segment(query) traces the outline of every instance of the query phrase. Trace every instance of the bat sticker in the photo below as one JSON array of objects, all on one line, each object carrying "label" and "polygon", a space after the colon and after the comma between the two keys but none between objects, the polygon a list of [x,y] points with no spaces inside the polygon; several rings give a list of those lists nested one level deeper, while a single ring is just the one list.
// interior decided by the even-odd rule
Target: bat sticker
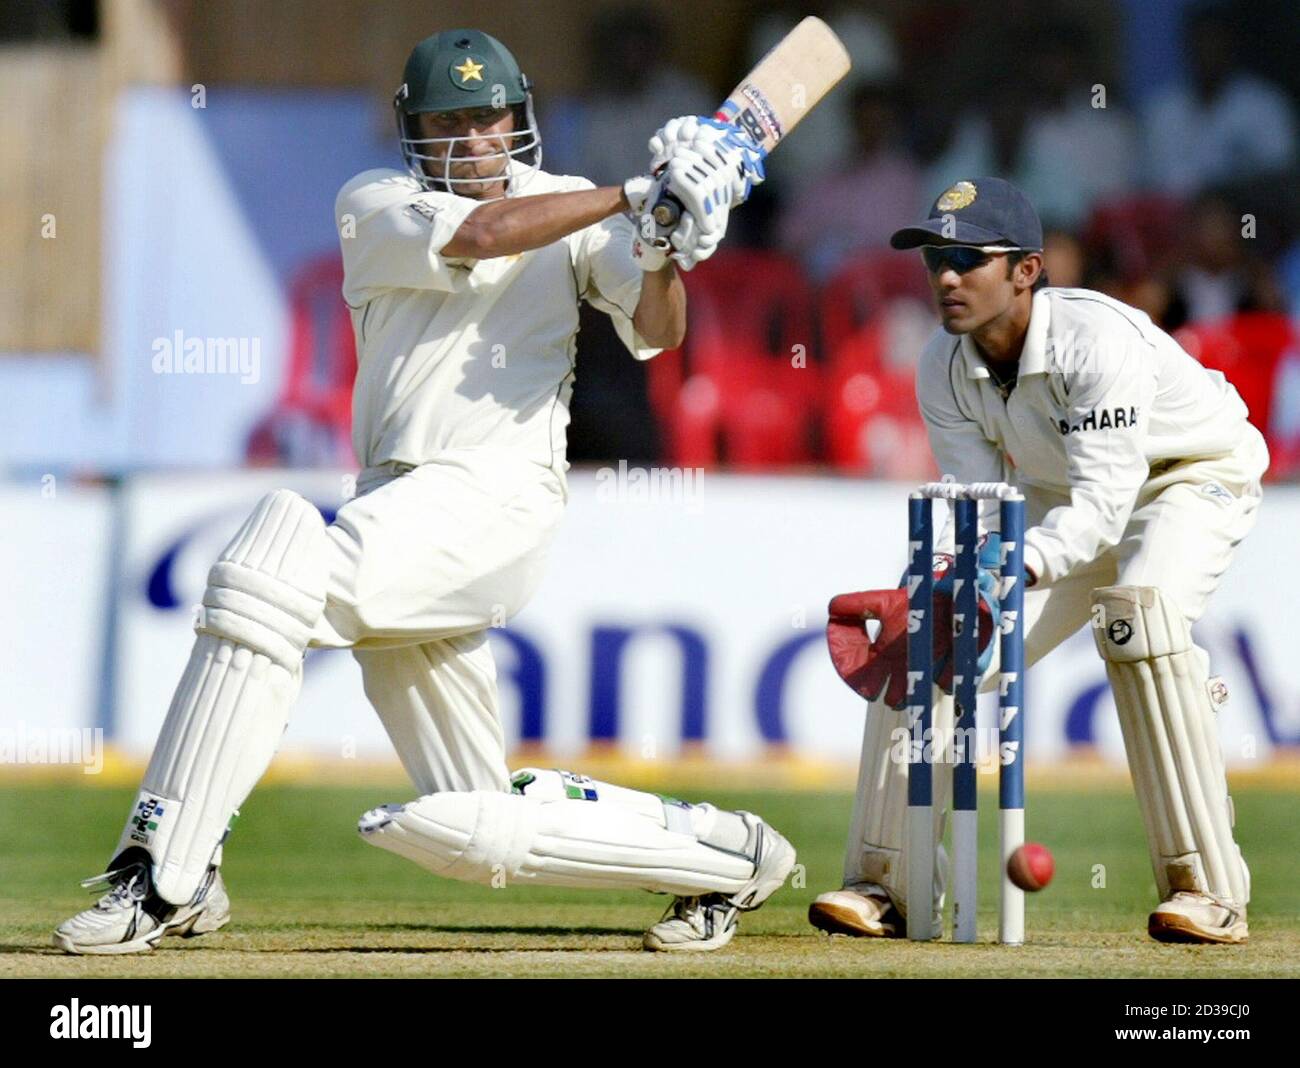
[{"label": "bat sticker", "polygon": [[[775,111],[763,93],[751,84],[745,84],[740,88],[740,92],[749,103],[756,114],[754,117],[775,141],[779,141],[783,135],[783,129]],[[755,134],[756,141],[761,143],[764,138]],[[750,108],[746,108],[741,117],[750,113]]]}]

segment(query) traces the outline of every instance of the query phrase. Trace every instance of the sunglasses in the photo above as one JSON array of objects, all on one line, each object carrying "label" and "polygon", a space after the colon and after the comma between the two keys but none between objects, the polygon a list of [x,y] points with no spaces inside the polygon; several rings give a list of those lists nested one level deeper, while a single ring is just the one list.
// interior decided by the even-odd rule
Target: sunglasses
[{"label": "sunglasses", "polygon": [[992,250],[978,246],[952,245],[950,246],[924,246],[922,250],[923,258],[927,268],[931,273],[939,273],[946,269],[951,269],[960,274],[964,274],[990,261],[992,251],[1006,251],[1002,249]]}]

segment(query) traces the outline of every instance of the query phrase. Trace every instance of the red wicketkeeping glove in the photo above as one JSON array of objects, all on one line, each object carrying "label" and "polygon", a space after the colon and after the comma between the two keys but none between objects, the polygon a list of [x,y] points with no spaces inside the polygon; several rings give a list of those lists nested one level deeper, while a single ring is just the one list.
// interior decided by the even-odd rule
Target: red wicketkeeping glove
[{"label": "red wicketkeeping glove", "polygon": [[[893,709],[901,709],[906,703],[907,671],[907,631],[908,601],[906,589],[898,588],[837,595],[830,601],[827,640],[832,661],[839,675],[856,692],[868,700],[883,698]],[[952,642],[952,600],[944,590],[935,592],[932,615],[935,681],[946,692],[952,693],[953,673]],[[988,602],[982,596],[978,603],[979,625],[979,647],[982,653],[992,640],[995,624]],[[882,625],[873,642],[866,629],[867,620],[879,620]],[[936,574],[936,579],[943,574],[942,567]]]},{"label": "red wicketkeeping glove", "polygon": [[[906,633],[908,602],[906,589],[897,588],[842,594],[832,598],[828,609],[827,640],[831,659],[840,677],[857,693],[868,700],[875,700],[882,696],[892,708],[901,708],[906,702],[907,667],[907,646]],[[873,642],[867,631],[866,620],[878,620],[882,626]]]}]

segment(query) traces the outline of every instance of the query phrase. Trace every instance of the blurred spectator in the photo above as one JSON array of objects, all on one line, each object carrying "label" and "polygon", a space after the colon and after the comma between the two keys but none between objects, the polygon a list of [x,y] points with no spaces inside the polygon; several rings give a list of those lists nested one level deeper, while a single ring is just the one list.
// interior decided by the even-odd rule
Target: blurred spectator
[{"label": "blurred spectator", "polygon": [[590,43],[588,83],[580,96],[559,98],[545,109],[540,123],[547,170],[555,173],[581,175],[599,185],[619,185],[630,176],[644,172],[649,160],[647,142],[656,129],[670,117],[688,114],[711,114],[717,103],[707,85],[668,63],[672,33],[662,16],[651,7],[638,6],[604,11],[594,18]]},{"label": "blurred spectator", "polygon": [[994,174],[1007,176],[1030,195],[1045,225],[1076,231],[1099,201],[1132,187],[1136,173],[1134,124],[1104,93],[1090,40],[1084,28],[1066,23],[1028,25],[1008,41],[1008,52],[1024,57],[1026,67],[998,74],[953,125],[941,150],[928,168],[925,186],[929,199],[963,175]]},{"label": "blurred spectator", "polygon": [[1216,321],[1246,311],[1285,311],[1285,298],[1269,263],[1255,253],[1250,240],[1241,235],[1241,213],[1221,194],[1207,191],[1192,203],[1188,217],[1188,248],[1164,281],[1162,295],[1159,284],[1148,289],[1146,310],[1168,331],[1184,325]]},{"label": "blurred spectator", "polygon": [[1086,256],[1082,243],[1073,233],[1062,230],[1048,230],[1044,236],[1044,269],[1051,286],[1067,288],[1076,288],[1085,285]]},{"label": "blurred spectator", "polygon": [[[717,103],[714,90],[670,64],[672,31],[660,13],[651,7],[641,5],[604,10],[592,18],[588,83],[578,96],[558,98],[546,106],[543,85],[541,126],[545,168],[552,173],[581,175],[600,185],[621,185],[628,177],[645,171],[649,160],[647,143],[654,130],[670,117],[686,114],[711,114]],[[660,450],[646,395],[646,364],[629,358],[607,317],[584,308],[577,346],[577,380],[571,405],[568,457],[572,463],[603,462],[618,458],[639,462],[652,460]]]},{"label": "blurred spectator", "polygon": [[1193,7],[1184,23],[1184,37],[1191,70],[1190,84],[1175,86],[1155,96],[1145,114],[1146,180],[1151,186],[1178,193],[1195,193],[1211,185],[1240,181],[1281,171],[1293,165],[1296,159],[1295,117],[1290,102],[1276,87],[1244,69],[1239,62],[1237,29],[1225,11],[1215,6]]},{"label": "blurred spectator", "polygon": [[851,112],[854,122],[854,154],[849,160],[798,189],[779,222],[778,239],[782,248],[800,258],[815,279],[828,277],[849,253],[887,248],[889,235],[910,215],[921,198],[919,166],[901,139],[903,114],[896,85],[858,85],[852,93]]},{"label": "blurred spectator", "polygon": [[927,211],[935,197],[959,178],[978,175],[1003,175],[1020,185],[1023,181],[1020,164],[1025,131],[1029,118],[1029,100],[1020,72],[1001,71],[993,76],[984,99],[970,102],[968,108],[957,114],[948,132],[946,143],[928,165],[924,173],[920,210]]},{"label": "blurred spectator", "polygon": [[1110,96],[1110,87],[1104,81],[1090,34],[1081,24],[1058,22],[1033,30],[1032,47],[1026,54],[1032,108],[1025,132],[1019,170],[1020,182],[1046,224],[1076,230],[1099,201],[1132,188],[1137,175],[1137,149],[1135,124]]}]

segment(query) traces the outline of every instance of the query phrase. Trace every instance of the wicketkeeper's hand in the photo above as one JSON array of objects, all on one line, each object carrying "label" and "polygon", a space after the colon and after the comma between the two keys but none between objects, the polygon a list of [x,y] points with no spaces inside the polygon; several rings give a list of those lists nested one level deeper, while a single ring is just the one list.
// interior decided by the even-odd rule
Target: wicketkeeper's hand
[{"label": "wicketkeeper's hand", "polygon": [[[1001,544],[999,532],[989,532],[982,541],[977,561],[977,600],[979,623],[977,674],[981,680],[991,662],[994,650],[992,638],[999,628],[1001,615],[998,596]],[[935,555],[933,571],[934,581],[933,591],[934,675],[936,683],[948,694],[953,690],[952,634],[955,584],[955,558],[947,553]]]},{"label": "wicketkeeper's hand", "polygon": [[[893,709],[901,709],[907,701],[907,626],[909,607],[906,587],[836,595],[830,603],[826,637],[832,661],[840,677],[854,690],[869,701],[883,698]],[[950,557],[937,557],[931,616],[933,638],[933,669],[935,682],[947,693],[953,692],[953,659],[952,624],[954,579]],[[993,656],[993,635],[997,632],[1000,614],[996,591],[996,575],[981,566],[978,587],[979,645],[977,672],[981,679]],[[873,640],[867,628],[868,621],[878,621],[881,627]]]},{"label": "wicketkeeper's hand", "polygon": [[[907,700],[907,627],[908,601],[906,589],[900,588],[841,594],[830,601],[827,641],[831,659],[839,676],[861,696],[871,701],[883,698],[890,707],[901,710]],[[880,628],[875,638],[870,637],[867,621],[879,621]]]}]

